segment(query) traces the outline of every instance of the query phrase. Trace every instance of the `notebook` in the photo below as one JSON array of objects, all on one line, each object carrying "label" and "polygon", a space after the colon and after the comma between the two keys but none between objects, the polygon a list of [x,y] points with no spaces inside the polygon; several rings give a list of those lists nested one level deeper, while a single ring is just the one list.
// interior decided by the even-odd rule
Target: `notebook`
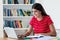
[{"label": "notebook", "polygon": [[25,39],[29,39],[36,40],[52,40],[52,37],[50,36],[44,36],[41,35],[37,36],[29,36],[25,37]]}]

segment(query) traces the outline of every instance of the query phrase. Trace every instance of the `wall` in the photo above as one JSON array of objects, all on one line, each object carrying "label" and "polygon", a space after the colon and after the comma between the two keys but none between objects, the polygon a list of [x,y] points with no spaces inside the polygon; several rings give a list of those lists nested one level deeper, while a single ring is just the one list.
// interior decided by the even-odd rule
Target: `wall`
[{"label": "wall", "polygon": [[0,38],[3,37],[3,16],[2,11],[3,9],[2,4],[2,0],[0,0]]},{"label": "wall", "polygon": [[36,0],[36,2],[41,3],[44,7],[48,15],[49,14],[50,15],[54,23],[56,29],[60,29],[60,17],[59,19],[60,15],[60,0]]}]

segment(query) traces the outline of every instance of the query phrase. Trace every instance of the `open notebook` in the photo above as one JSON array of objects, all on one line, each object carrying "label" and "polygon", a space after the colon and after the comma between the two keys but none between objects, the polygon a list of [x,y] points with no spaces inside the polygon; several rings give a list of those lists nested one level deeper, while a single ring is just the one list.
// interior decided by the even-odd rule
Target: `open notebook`
[{"label": "open notebook", "polygon": [[31,39],[32,37],[32,40],[52,40],[53,37],[49,36],[46,36],[40,35],[38,36],[28,36],[24,38],[27,39]]},{"label": "open notebook", "polygon": [[57,37],[48,36],[42,35],[41,34],[39,35],[29,36],[25,37],[25,39],[29,39],[36,40],[51,40]]},{"label": "open notebook", "polygon": [[14,30],[14,28],[5,27],[4,29],[9,38],[18,38],[17,35],[22,34],[24,34],[26,32],[23,28],[23,30]]}]

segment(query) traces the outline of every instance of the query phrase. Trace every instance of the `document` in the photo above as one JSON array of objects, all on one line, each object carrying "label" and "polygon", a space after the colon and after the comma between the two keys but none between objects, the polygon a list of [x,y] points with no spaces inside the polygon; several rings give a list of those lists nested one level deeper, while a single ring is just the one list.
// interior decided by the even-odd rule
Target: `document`
[{"label": "document", "polygon": [[45,36],[40,35],[38,36],[36,35],[34,36],[28,36],[24,38],[41,38]]},{"label": "document", "polygon": [[49,36],[43,36],[45,37],[34,39],[37,40],[51,40],[53,38]]},{"label": "document", "polygon": [[28,36],[25,38],[31,38],[33,40],[51,40],[53,38],[50,36]]}]

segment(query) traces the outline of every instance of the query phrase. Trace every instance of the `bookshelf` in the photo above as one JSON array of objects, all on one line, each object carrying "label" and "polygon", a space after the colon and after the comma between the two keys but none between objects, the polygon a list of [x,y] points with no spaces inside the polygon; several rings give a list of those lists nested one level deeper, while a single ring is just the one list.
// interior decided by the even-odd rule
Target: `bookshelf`
[{"label": "bookshelf", "polygon": [[27,29],[29,26],[29,22],[33,14],[32,13],[32,6],[35,1],[36,0],[3,0],[3,27],[7,27],[14,28],[16,30],[20,30],[18,29],[22,30],[23,29]]}]

